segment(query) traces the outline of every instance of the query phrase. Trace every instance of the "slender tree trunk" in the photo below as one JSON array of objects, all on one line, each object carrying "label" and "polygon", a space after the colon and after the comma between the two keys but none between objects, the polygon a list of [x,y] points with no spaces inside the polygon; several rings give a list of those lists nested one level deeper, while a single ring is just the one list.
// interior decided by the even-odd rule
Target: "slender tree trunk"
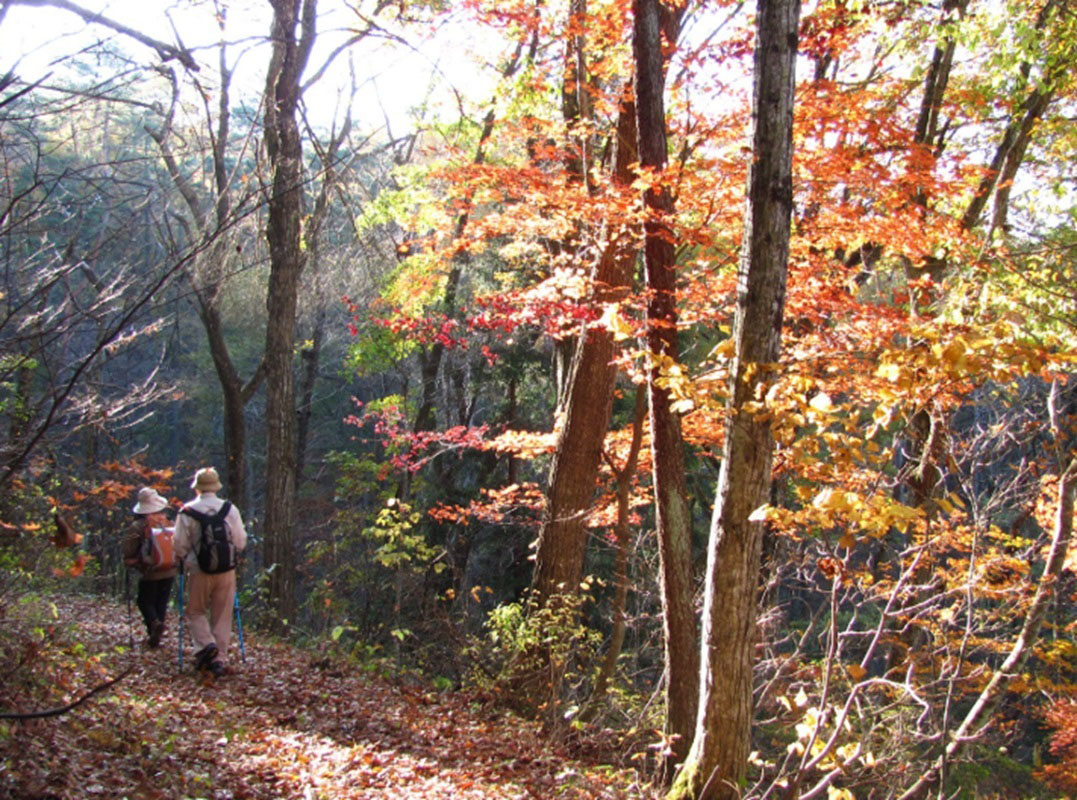
[{"label": "slender tree trunk", "polygon": [[296,481],[302,482],[308,451],[310,423],[313,412],[314,392],[319,370],[322,343],[324,336],[325,316],[323,308],[319,305],[317,309],[309,343],[300,350],[301,370],[297,416]]},{"label": "slender tree trunk", "polygon": [[[664,770],[668,780],[673,764],[684,760],[690,744],[698,705],[698,659],[691,565],[692,518],[685,485],[683,443],[679,416],[672,411],[670,393],[659,381],[678,358],[675,251],[672,232],[667,219],[674,209],[671,195],[664,183],[646,190],[643,200],[646,210],[644,260],[648,296],[647,337],[652,363],[648,376],[653,473],[656,501],[656,522],[660,558],[666,669],[667,734],[672,738],[672,755]],[[641,167],[660,172],[667,166],[667,142],[663,92],[665,82],[662,35],[675,40],[677,23],[662,25],[658,0],[636,0],[634,7],[634,42],[637,121]]]},{"label": "slender tree trunk", "polygon": [[753,648],[763,522],[752,515],[768,501],[774,442],[768,418],[752,410],[751,401],[765,393],[779,357],[787,275],[792,199],[792,129],[799,0],[759,0],[754,68],[752,164],[749,171],[744,243],[739,271],[737,306],[733,333],[735,345],[723,456],[709,542],[704,603],[699,713],[692,748],[669,794],[670,800],[689,798],[737,799],[746,775],[753,710],[752,699]]},{"label": "slender tree trunk", "polygon": [[232,74],[227,65],[227,50],[224,41],[225,9],[219,17],[222,39],[218,50],[219,76],[216,131],[207,109],[206,127],[210,138],[215,194],[212,214],[191,179],[183,170],[173,151],[171,142],[175,111],[179,102],[179,85],[175,74],[170,68],[164,71],[172,85],[172,98],[158,129],[146,124],[144,128],[157,145],[167,172],[189,211],[193,230],[203,242],[212,242],[212,246],[197,258],[194,267],[188,274],[222,395],[225,460],[224,481],[230,499],[242,509],[248,508],[246,405],[264,376],[261,363],[246,384],[240,378],[227,343],[220,313],[220,296],[233,256],[227,232],[230,225],[233,202],[226,157],[226,150],[230,134],[230,83]]},{"label": "slender tree trunk", "polygon": [[607,456],[607,460],[616,477],[617,499],[617,518],[614,531],[616,552],[614,570],[614,597],[611,610],[612,624],[609,644],[598,674],[585,719],[593,719],[605,697],[609,684],[613,679],[625,639],[627,624],[626,614],[629,585],[628,567],[631,533],[629,524],[631,491],[642,445],[644,421],[647,409],[645,387],[639,386],[636,391],[636,395],[631,444],[624,464],[617,468]]},{"label": "slender tree trunk", "polygon": [[[267,300],[267,326],[265,352],[267,449],[265,532],[265,564],[275,567],[270,574],[270,600],[281,624],[294,619],[296,604],[295,590],[296,558],[294,553],[296,484],[296,410],[293,359],[298,286],[304,260],[301,244],[302,176],[302,145],[297,119],[297,108],[301,93],[300,81],[315,34],[316,0],[272,0],[274,15],[272,31],[273,52],[267,82],[265,131],[266,146],[273,172],[266,236],[270,253],[270,273]],[[297,28],[301,25],[301,38],[297,38]]]}]

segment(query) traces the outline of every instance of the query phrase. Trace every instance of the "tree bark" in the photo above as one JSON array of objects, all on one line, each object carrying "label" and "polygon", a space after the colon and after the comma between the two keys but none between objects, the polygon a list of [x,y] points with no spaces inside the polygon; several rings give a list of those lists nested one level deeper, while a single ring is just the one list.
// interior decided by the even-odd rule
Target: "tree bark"
[{"label": "tree bark", "polygon": [[752,718],[753,647],[763,522],[752,514],[768,501],[774,443],[767,415],[758,406],[779,359],[786,287],[792,205],[792,131],[799,0],[759,0],[754,65],[752,163],[749,170],[744,240],[738,279],[737,305],[733,333],[735,348],[722,463],[710,533],[704,602],[700,705],[693,744],[668,796],[672,800],[691,798],[737,799],[746,774]]},{"label": "tree bark", "polygon": [[614,677],[618,660],[622,651],[627,627],[626,613],[629,585],[628,566],[630,551],[630,502],[632,486],[642,445],[644,421],[647,410],[645,386],[637,386],[631,443],[624,464],[618,468],[607,455],[607,461],[616,479],[617,517],[614,532],[616,550],[614,572],[614,596],[611,609],[612,623],[609,645],[595,681],[595,686],[583,718],[589,720],[594,718]]},{"label": "tree bark", "polygon": [[[549,474],[546,511],[539,537],[531,592],[537,603],[563,592],[575,594],[582,577],[587,532],[584,520],[593,500],[603,443],[608,429],[617,370],[612,362],[615,350],[612,332],[604,329],[584,327],[579,334],[568,377],[563,406],[563,420]],[[625,246],[615,231],[591,275],[596,291],[613,296],[630,288],[636,249]],[[634,104],[625,99],[619,114],[613,179],[624,186],[632,181],[631,165],[637,158]]]},{"label": "tree bark", "polygon": [[[672,196],[664,182],[646,190],[643,200],[647,215],[644,227],[644,265],[648,292],[647,339],[652,361],[648,374],[653,479],[656,502],[656,523],[660,560],[666,671],[666,734],[671,737],[671,756],[663,770],[668,781],[673,766],[687,755],[696,718],[698,699],[698,656],[692,580],[692,517],[685,484],[683,442],[679,415],[673,412],[669,389],[661,384],[669,365],[678,361],[675,252],[673,234],[667,221],[673,210]],[[665,64],[662,35],[672,44],[678,32],[679,19],[667,13],[663,21],[658,0],[636,0],[634,7],[634,46],[637,126],[641,167],[660,172],[667,166],[667,142],[664,104]]]},{"label": "tree bark", "polygon": [[296,410],[293,359],[298,286],[304,260],[301,244],[302,176],[302,145],[296,112],[301,94],[301,79],[315,35],[316,0],[271,0],[273,9],[272,38],[273,51],[267,78],[265,122],[266,147],[273,173],[266,234],[270,255],[270,273],[267,297],[267,326],[265,351],[267,452],[265,530],[265,563],[272,568],[269,581],[270,603],[276,612],[278,626],[294,618],[296,606],[295,589],[296,559],[294,550],[296,501]]}]

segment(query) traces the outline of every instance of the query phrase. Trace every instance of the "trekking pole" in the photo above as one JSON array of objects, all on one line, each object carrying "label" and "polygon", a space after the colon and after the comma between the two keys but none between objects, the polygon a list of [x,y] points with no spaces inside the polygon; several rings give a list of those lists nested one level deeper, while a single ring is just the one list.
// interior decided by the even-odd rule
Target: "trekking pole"
[{"label": "trekking pole", "polygon": [[245,645],[239,604],[238,593],[234,593],[234,609],[237,631],[237,636],[240,649],[241,658],[245,663]]},{"label": "trekking pole", "polygon": [[130,590],[130,569],[124,569],[125,579],[125,586],[124,591],[127,609],[127,626],[129,638],[129,645],[132,650],[135,648],[132,630],[132,606]]},{"label": "trekking pole", "polygon": [[178,615],[178,668],[181,673],[183,669],[183,626],[184,614],[183,607],[184,585],[184,570],[181,563],[179,572],[178,593],[177,597]]}]

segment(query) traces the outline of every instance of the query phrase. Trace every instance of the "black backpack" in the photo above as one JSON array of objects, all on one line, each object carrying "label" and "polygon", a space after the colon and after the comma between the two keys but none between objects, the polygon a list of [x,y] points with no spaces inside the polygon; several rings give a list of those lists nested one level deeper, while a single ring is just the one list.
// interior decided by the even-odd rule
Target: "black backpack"
[{"label": "black backpack", "polygon": [[184,513],[198,521],[202,527],[196,554],[197,561],[201,570],[208,574],[220,574],[236,568],[237,560],[237,552],[225,519],[231,507],[231,503],[226,501],[216,514],[208,514],[189,507],[182,508],[180,513]]}]

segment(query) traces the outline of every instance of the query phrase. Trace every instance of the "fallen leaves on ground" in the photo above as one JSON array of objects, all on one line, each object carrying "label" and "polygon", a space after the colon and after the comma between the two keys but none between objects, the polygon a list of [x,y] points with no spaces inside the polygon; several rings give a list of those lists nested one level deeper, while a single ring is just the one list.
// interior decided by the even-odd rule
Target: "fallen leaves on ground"
[{"label": "fallen leaves on ground", "polygon": [[[655,796],[628,771],[575,760],[542,736],[536,725],[472,702],[463,694],[444,693],[311,659],[301,649],[248,639],[244,661],[233,651],[234,673],[204,686],[189,672],[190,648],[183,673],[177,667],[177,635],[173,626],[159,649],[144,649],[124,608],[96,597],[56,597],[48,601],[55,626],[24,618],[28,609],[9,606],[6,623],[34,627],[41,643],[22,653],[1,652],[0,669],[6,673],[0,695],[0,710],[25,712],[66,705],[133,664],[132,674],[65,714],[51,718],[0,721],[0,796],[29,800],[88,798],[255,800],[283,798],[361,800],[392,798],[484,800],[494,799],[646,800]],[[40,604],[32,612],[43,617]]]}]

